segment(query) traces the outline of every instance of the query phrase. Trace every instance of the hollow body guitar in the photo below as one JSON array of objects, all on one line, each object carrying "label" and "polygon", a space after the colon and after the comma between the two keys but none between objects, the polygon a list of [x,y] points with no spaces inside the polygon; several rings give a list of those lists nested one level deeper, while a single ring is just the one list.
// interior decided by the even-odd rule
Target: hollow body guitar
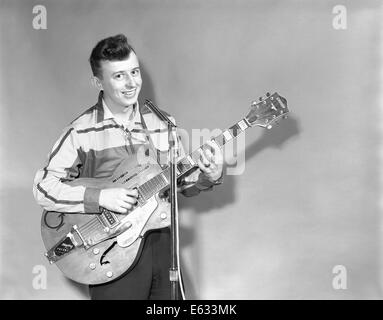
[{"label": "hollow body guitar", "polygon": [[[41,222],[41,232],[43,241],[47,251],[45,255],[51,264],[55,264],[63,272],[65,276],[77,282],[87,284],[97,284],[109,282],[117,278],[134,266],[135,262],[139,257],[145,234],[151,230],[167,227],[170,223],[170,204],[163,194],[169,187],[170,171],[168,167],[164,169],[152,160],[142,163],[138,162],[136,157],[125,159],[114,172],[113,176],[107,179],[91,178],[78,178],[69,183],[74,186],[81,185],[87,187],[93,187],[101,189],[114,187],[137,188],[138,194],[138,204],[126,215],[118,214],[105,209],[96,214],[66,213],[50,211],[43,211]],[[235,138],[249,127],[258,126],[270,129],[274,122],[285,116],[289,112],[286,99],[275,93],[266,95],[261,101],[252,103],[250,111],[247,116],[223,132],[212,140],[221,147],[226,143]],[[199,156],[199,149],[209,149],[208,145],[204,144],[198,149],[177,162],[177,179],[196,169]]]}]

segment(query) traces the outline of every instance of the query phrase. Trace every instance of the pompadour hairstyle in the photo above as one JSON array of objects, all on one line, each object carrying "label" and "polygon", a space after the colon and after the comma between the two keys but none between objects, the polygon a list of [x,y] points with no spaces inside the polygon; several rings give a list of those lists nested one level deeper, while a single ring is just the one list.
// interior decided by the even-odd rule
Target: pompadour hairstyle
[{"label": "pompadour hairstyle", "polygon": [[125,35],[121,34],[117,34],[117,35],[106,38],[98,42],[96,46],[92,50],[89,60],[94,77],[95,76],[102,78],[102,75],[100,62],[104,60],[105,61],[120,61],[128,58],[131,52],[135,52],[131,45],[129,44]]}]

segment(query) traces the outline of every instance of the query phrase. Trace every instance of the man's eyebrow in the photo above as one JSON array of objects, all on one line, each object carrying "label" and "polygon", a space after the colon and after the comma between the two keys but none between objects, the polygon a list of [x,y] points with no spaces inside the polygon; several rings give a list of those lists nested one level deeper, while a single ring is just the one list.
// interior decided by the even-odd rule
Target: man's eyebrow
[{"label": "man's eyebrow", "polygon": [[125,73],[125,71],[124,70],[120,70],[120,71],[113,72],[112,75],[114,75],[120,73]]},{"label": "man's eyebrow", "polygon": [[[116,71],[111,74],[114,75],[120,73],[124,73],[127,71],[125,70],[118,70],[120,71]],[[134,71],[135,70],[140,69],[139,65],[138,67],[135,67],[129,70],[130,71]]]}]

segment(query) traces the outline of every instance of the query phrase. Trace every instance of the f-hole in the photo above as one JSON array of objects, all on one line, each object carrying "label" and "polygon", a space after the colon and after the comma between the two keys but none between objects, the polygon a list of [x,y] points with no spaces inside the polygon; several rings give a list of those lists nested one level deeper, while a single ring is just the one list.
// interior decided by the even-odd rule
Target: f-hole
[{"label": "f-hole", "polygon": [[108,252],[113,249],[113,248],[117,243],[117,241],[114,241],[110,246],[102,255],[100,259],[100,264],[102,265],[111,263],[109,262],[111,261],[106,260],[105,262],[104,260]]}]

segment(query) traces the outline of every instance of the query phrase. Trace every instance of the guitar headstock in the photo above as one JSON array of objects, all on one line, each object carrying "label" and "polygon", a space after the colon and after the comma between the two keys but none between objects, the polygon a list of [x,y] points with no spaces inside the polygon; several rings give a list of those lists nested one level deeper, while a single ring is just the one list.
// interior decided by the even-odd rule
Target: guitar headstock
[{"label": "guitar headstock", "polygon": [[286,115],[289,111],[287,105],[287,100],[276,93],[272,94],[268,93],[263,97],[261,97],[257,103],[256,101],[252,102],[251,109],[249,113],[245,118],[250,125],[253,126],[257,125],[271,130],[273,124],[281,118],[286,118]]}]

